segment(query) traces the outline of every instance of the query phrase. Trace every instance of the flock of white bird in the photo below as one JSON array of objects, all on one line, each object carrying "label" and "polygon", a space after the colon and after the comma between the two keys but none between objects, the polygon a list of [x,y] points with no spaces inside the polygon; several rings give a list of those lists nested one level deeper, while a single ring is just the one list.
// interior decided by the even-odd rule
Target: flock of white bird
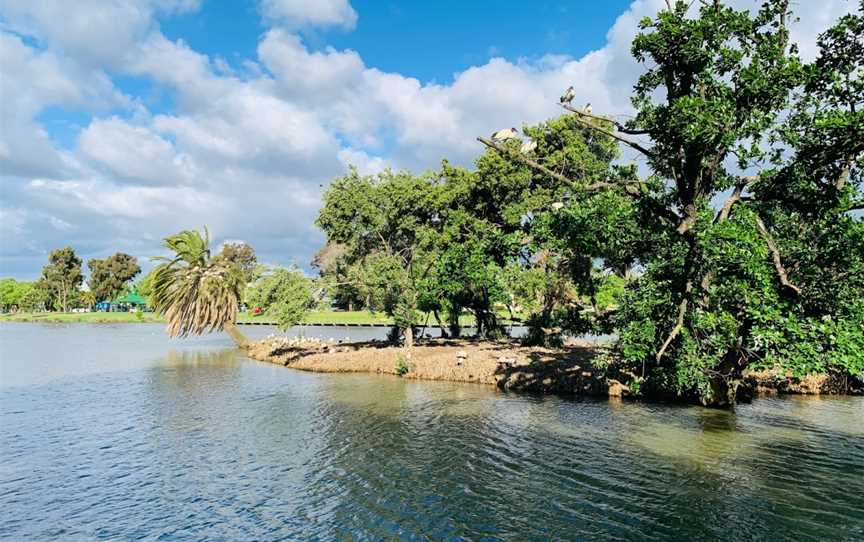
[{"label": "flock of white bird", "polygon": [[[517,139],[520,132],[514,127],[499,130],[493,133],[491,137],[492,141],[500,143],[512,139]],[[571,104],[576,95],[574,87],[569,86],[559,100],[560,104],[565,105]],[[527,155],[537,149],[537,142],[529,138],[523,142],[520,148],[520,152]],[[592,115],[592,108],[589,101],[582,109],[582,113],[588,115]]]}]

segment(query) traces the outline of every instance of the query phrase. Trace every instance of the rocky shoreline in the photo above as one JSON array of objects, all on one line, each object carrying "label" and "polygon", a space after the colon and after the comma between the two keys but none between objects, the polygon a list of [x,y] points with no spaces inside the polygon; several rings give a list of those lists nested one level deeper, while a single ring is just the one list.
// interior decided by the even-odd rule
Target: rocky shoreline
[{"label": "rocky shoreline", "polygon": [[[250,344],[246,352],[250,358],[305,371],[331,373],[359,372],[396,375],[411,379],[463,382],[493,385],[505,390],[573,395],[621,397],[634,395],[626,384],[635,375],[623,373],[608,361],[612,356],[607,346],[585,341],[573,341],[560,348],[526,347],[515,341],[484,341],[461,339],[427,341],[416,344],[409,358],[406,349],[381,341],[346,343],[310,338],[292,338],[273,336]],[[815,375],[804,379],[768,372],[747,374],[748,383],[757,395],[796,394],[858,394],[864,392],[861,388],[828,375]]]}]

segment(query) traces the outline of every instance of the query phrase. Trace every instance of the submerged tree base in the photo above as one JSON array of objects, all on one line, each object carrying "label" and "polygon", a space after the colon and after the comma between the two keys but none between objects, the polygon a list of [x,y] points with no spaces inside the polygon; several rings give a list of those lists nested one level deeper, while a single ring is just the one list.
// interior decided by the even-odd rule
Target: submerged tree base
[{"label": "submerged tree base", "polygon": [[[351,372],[388,374],[414,379],[477,383],[496,386],[504,390],[588,396],[631,397],[685,401],[690,399],[654,395],[648,390],[641,392],[638,377],[620,369],[606,346],[587,342],[572,342],[560,348],[527,347],[513,341],[491,341],[444,339],[428,341],[415,345],[405,373],[406,349],[385,342],[337,343],[314,339],[271,337],[251,344],[247,352],[251,358],[305,371],[333,373]],[[759,394],[794,393],[862,393],[861,387],[849,386],[798,387],[780,384],[781,378],[759,378],[753,374],[746,379],[746,386]],[[813,377],[821,382],[831,380]],[[730,406],[718,403],[710,406]]]}]

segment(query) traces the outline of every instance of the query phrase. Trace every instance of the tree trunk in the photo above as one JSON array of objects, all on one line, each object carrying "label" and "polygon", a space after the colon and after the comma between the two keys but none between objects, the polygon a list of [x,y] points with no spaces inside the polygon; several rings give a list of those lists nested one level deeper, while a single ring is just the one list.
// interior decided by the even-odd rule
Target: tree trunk
[{"label": "tree trunk", "polygon": [[449,335],[444,324],[441,319],[437,310],[437,309],[433,310],[433,314],[440,330],[440,334],[441,338],[449,338]]},{"label": "tree trunk", "polygon": [[410,361],[412,356],[414,340],[413,339],[413,327],[414,326],[410,325],[405,328],[403,332],[404,336],[404,345],[407,351],[406,358]]},{"label": "tree trunk", "polygon": [[61,309],[63,313],[68,312],[68,304],[67,300],[68,296],[67,291],[65,285],[61,285],[61,292],[60,297]]},{"label": "tree trunk", "polygon": [[474,316],[475,326],[475,337],[482,338],[484,334],[484,322],[480,310],[470,309]]},{"label": "tree trunk", "polygon": [[456,338],[461,338],[461,325],[459,320],[461,309],[455,307],[451,307],[448,316],[448,325],[450,332],[451,337]]},{"label": "tree trunk", "polygon": [[237,346],[244,349],[249,347],[250,342],[246,336],[241,332],[239,330],[234,322],[230,322],[225,324],[223,328],[230,336]]}]

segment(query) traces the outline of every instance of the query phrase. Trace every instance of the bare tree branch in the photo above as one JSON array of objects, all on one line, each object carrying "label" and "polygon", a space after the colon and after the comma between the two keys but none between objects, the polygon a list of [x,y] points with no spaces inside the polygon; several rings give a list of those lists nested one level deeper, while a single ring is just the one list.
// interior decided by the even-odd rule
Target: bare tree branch
[{"label": "bare tree branch", "polygon": [[624,133],[630,135],[642,135],[650,133],[646,130],[640,130],[630,129],[613,119],[600,116],[594,115],[573,107],[568,104],[561,104],[562,107],[567,110],[575,113],[581,116],[597,120],[611,122],[615,127],[618,132]]},{"label": "bare tree branch", "polygon": [[578,185],[575,181],[546,167],[522,154],[512,150],[491,140],[478,136],[477,140],[487,146],[496,150],[503,155],[513,158],[555,179],[567,184]]},{"label": "bare tree branch", "polygon": [[773,262],[781,283],[785,286],[796,292],[796,294],[801,294],[800,288],[790,282],[785,268],[782,263],[779,251],[775,243],[773,238],[759,215],[757,213],[755,220],[757,228],[760,234],[765,240],[771,254]]},{"label": "bare tree branch", "polygon": [[727,199],[715,218],[714,223],[719,223],[725,221],[730,215],[733,205],[742,199],[742,193],[760,178],[756,176],[744,178],[735,188],[732,193]]},{"label": "bare tree branch", "polygon": [[677,223],[682,219],[675,212],[661,204],[652,198],[642,189],[643,183],[636,181],[599,181],[589,184],[582,184],[548,168],[518,152],[483,137],[478,137],[477,140],[486,146],[495,150],[505,157],[513,159],[562,182],[587,191],[592,191],[605,189],[623,188],[625,193],[643,202],[652,208],[654,212],[673,223]]},{"label": "bare tree branch", "polygon": [[[715,224],[723,221],[727,219],[734,204],[742,199],[742,193],[753,183],[759,179],[758,175],[751,177],[746,177],[742,179],[725,202],[723,206],[714,219]],[[685,209],[686,214],[684,219],[680,223],[676,229],[677,233],[682,235],[688,232],[696,223],[698,219],[698,211],[694,205],[690,205]]]},{"label": "bare tree branch", "polygon": [[852,165],[855,161],[855,155],[851,155],[845,158],[843,166],[837,178],[835,179],[834,184],[837,190],[843,190],[849,179],[851,171]]},{"label": "bare tree branch", "polygon": [[491,140],[479,136],[477,140],[487,146],[494,149],[506,157],[511,157],[540,172],[562,182],[586,191],[595,191],[605,189],[623,188],[629,193],[635,188],[638,193],[638,186],[642,183],[625,181],[618,182],[612,181],[598,181],[588,184],[583,184],[578,182],[550,169],[520,153]]},{"label": "bare tree branch", "polygon": [[[620,142],[625,144],[638,151],[650,158],[654,157],[654,153],[650,150],[635,142],[629,140],[613,132],[598,126],[578,116],[577,115],[576,120],[585,126],[598,132],[608,136]],[[568,105],[562,104],[565,109],[579,113],[581,115],[587,115],[583,112],[580,112]]]},{"label": "bare tree branch", "polygon": [[676,324],[670,332],[663,344],[656,354],[655,357],[656,362],[659,363],[664,355],[669,346],[681,331],[684,325],[684,320],[689,303],[688,295],[692,290],[692,281],[688,281],[685,287],[684,296],[679,304]]}]

